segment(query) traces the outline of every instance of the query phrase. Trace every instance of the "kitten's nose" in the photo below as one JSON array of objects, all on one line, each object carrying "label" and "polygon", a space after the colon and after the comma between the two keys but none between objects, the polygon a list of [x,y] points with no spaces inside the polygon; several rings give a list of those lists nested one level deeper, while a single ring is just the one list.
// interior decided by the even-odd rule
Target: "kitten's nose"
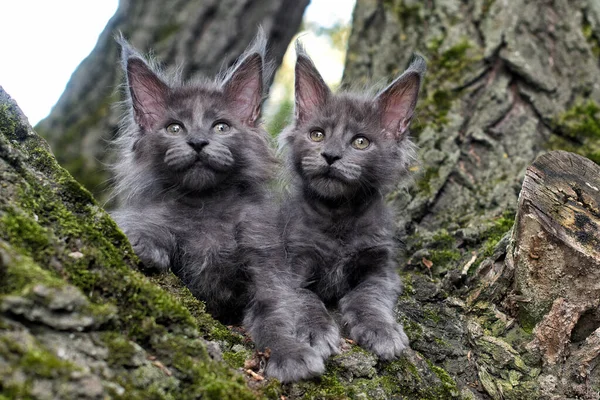
[{"label": "kitten's nose", "polygon": [[324,152],[321,153],[321,154],[328,164],[329,165],[331,165],[336,161],[342,158],[341,157],[341,156]]},{"label": "kitten's nose", "polygon": [[201,152],[202,148],[209,144],[208,140],[204,139],[191,139],[187,141],[188,145],[192,147],[196,152]]},{"label": "kitten's nose", "polygon": [[341,158],[343,158],[336,154],[332,154],[323,152],[321,154],[327,163],[327,164],[331,165],[332,164]]}]

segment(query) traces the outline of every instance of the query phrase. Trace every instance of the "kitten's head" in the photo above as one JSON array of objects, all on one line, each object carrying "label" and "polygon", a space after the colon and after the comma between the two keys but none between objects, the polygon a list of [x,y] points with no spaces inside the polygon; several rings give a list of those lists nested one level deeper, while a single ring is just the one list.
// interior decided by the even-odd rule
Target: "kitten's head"
[{"label": "kitten's head", "polygon": [[122,61],[126,76],[129,114],[124,125],[121,141],[123,161],[117,167],[119,185],[132,187],[119,189],[131,192],[137,190],[139,195],[146,190],[167,192],[174,189],[186,193],[196,193],[226,185],[246,185],[267,180],[273,168],[273,158],[270,152],[266,133],[259,125],[260,110],[264,94],[265,70],[264,66],[265,40],[261,33],[233,67],[213,82],[208,81],[184,84],[164,75],[122,39],[119,40],[122,47]]},{"label": "kitten's head", "polygon": [[301,46],[297,46],[298,55],[295,72],[295,119],[293,125],[284,131],[279,139],[283,147],[287,147],[289,168],[301,179],[303,187],[318,197],[331,200],[352,198],[358,194],[382,193],[394,186],[406,171],[409,163],[414,157],[414,147],[408,137],[408,128],[413,115],[425,69],[424,59],[417,55],[406,71],[376,96],[369,96],[344,93],[333,94],[325,83],[314,65]]}]

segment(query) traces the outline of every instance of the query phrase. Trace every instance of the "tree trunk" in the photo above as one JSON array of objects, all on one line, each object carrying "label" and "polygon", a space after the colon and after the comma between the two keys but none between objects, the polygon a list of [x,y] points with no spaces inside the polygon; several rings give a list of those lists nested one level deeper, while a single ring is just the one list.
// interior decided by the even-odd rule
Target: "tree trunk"
[{"label": "tree trunk", "polygon": [[109,175],[106,164],[111,162],[108,142],[114,138],[121,115],[114,105],[121,97],[116,87],[122,83],[122,73],[118,60],[120,54],[113,36],[120,31],[137,48],[145,52],[152,50],[157,59],[173,68],[180,66],[182,77],[186,79],[201,76],[212,77],[222,69],[231,65],[251,41],[260,25],[265,29],[269,43],[269,55],[275,66],[279,65],[290,41],[299,28],[304,10],[310,0],[178,0],[167,3],[150,0],[121,0],[117,11],[101,35],[94,50],[80,65],[71,77],[65,91],[48,117],[37,125],[36,130],[48,140],[61,164],[101,200],[106,198]]}]

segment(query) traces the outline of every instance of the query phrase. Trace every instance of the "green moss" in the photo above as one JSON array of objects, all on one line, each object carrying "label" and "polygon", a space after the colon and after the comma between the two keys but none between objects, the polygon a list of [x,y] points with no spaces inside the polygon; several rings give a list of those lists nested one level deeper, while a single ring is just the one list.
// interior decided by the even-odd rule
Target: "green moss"
[{"label": "green moss", "polygon": [[483,246],[483,253],[484,257],[490,257],[493,253],[494,249],[498,243],[512,227],[514,223],[515,215],[514,211],[505,211],[501,216],[494,220],[492,226],[485,230],[481,237],[486,239]]},{"label": "green moss", "polygon": [[592,54],[597,58],[600,57],[600,42],[596,36],[592,27],[585,14],[582,16],[584,16],[581,27],[583,36],[584,36],[587,42],[590,46]]},{"label": "green moss", "polygon": [[131,364],[131,360],[137,352],[137,350],[133,344],[122,335],[115,332],[106,332],[101,335],[102,340],[109,351],[107,362],[112,366],[126,366]]},{"label": "green moss", "polygon": [[422,380],[422,378],[416,366],[412,363],[405,357],[402,357],[389,363],[384,369],[385,372],[389,374],[399,375],[406,375],[410,377],[418,382]]},{"label": "green moss", "polygon": [[439,395],[444,395],[450,397],[457,397],[460,392],[454,379],[442,368],[434,365],[429,361],[428,362],[429,366],[438,378],[440,380],[441,384],[436,390]]},{"label": "green moss", "polygon": [[434,310],[428,307],[425,307],[424,310],[424,314],[425,318],[430,320],[431,321],[436,324],[440,322],[441,320],[441,318],[438,313]]},{"label": "green moss", "polygon": [[43,269],[29,258],[17,254],[13,254],[7,244],[0,241],[0,258],[4,254],[5,262],[5,275],[0,288],[0,295],[4,294],[18,294],[34,283],[39,284],[43,284],[50,287],[57,285],[64,285],[64,282],[53,276],[50,272]]},{"label": "green moss", "polygon": [[[0,353],[5,361],[8,361],[14,371],[26,372],[27,373],[18,380],[20,384],[11,384],[9,380],[0,383],[0,389],[2,389],[3,393],[10,394],[18,393],[22,395],[28,392],[28,389],[34,379],[58,379],[69,380],[72,373],[80,369],[67,361],[62,360],[52,353],[42,347],[31,337],[25,333],[5,332],[0,331]],[[11,370],[5,370],[4,374],[8,373]],[[5,374],[3,378],[8,377]]]},{"label": "green moss", "polygon": [[572,107],[556,117],[552,122],[553,128],[557,135],[553,136],[550,140],[548,145],[550,149],[554,150],[559,149],[574,152],[588,158],[600,165],[600,106],[595,101],[578,99]]},{"label": "green moss", "polygon": [[557,128],[567,137],[576,140],[580,140],[587,137],[594,138],[600,138],[600,121],[599,117],[600,107],[594,102],[590,100],[586,101],[579,101],[571,108],[559,116],[555,121]]},{"label": "green moss", "polygon": [[241,375],[235,375],[227,370],[223,366],[216,363],[199,363],[193,358],[183,354],[179,354],[174,357],[173,364],[183,376],[184,381],[194,382],[194,385],[188,388],[182,395],[181,399],[195,399],[197,398],[218,400],[223,399],[255,399],[255,397],[246,387],[244,379]]},{"label": "green moss", "polygon": [[37,376],[44,378],[57,378],[65,375],[66,371],[73,371],[77,369],[70,363],[60,359],[50,352],[39,348],[35,349],[31,349],[23,353],[20,363],[20,366],[30,371],[34,371]]},{"label": "green moss", "polygon": [[428,248],[428,251],[425,258],[432,262],[432,272],[436,275],[452,269],[456,267],[457,263],[462,257],[461,251],[457,246],[456,239],[445,229],[441,229],[426,239],[421,238],[418,240],[410,239],[407,245],[407,248],[412,249]]},{"label": "green moss", "polygon": [[26,127],[23,125],[19,119],[13,116],[17,113],[15,108],[5,103],[0,105],[0,131],[10,140],[18,140],[26,135],[27,131]]},{"label": "green moss", "polygon": [[454,246],[455,242],[455,238],[451,235],[444,229],[440,230],[434,234],[433,238],[434,244],[437,248],[448,248]]},{"label": "green moss", "polygon": [[223,359],[233,368],[242,368],[244,365],[246,360],[251,357],[251,352],[248,350],[242,350],[240,351],[229,351],[223,353]]},{"label": "green moss", "polygon": [[414,21],[418,23],[422,22],[421,12],[421,6],[418,2],[411,4],[406,4],[404,0],[387,0],[383,2],[391,8],[393,13],[395,14],[403,27],[409,24],[409,21]]},{"label": "green moss", "polygon": [[302,396],[303,399],[314,400],[318,399],[321,400],[331,400],[344,399],[348,398],[346,387],[341,382],[337,376],[337,372],[335,368],[328,368],[325,374],[321,377],[319,385],[305,384],[300,385],[308,389]]},{"label": "green moss", "polygon": [[[442,36],[426,44],[428,63],[428,72],[426,76],[424,85],[425,93],[419,104],[418,118],[413,123],[411,131],[416,135],[427,126],[431,126],[435,130],[441,130],[448,121],[448,114],[454,101],[461,97],[461,91],[452,89],[449,85],[456,85],[472,67],[483,59],[482,52],[467,39],[465,38],[448,49],[441,51],[444,39]],[[434,88],[429,90],[426,88]]]},{"label": "green moss", "polygon": [[10,215],[8,212],[0,217],[0,222],[5,230],[8,237],[12,238],[13,245],[31,250],[37,252],[45,252],[50,246],[50,242],[48,236],[48,231],[35,222],[33,217],[28,217],[13,209]]},{"label": "green moss", "polygon": [[407,318],[403,318],[401,322],[402,322],[406,335],[408,336],[411,342],[418,340],[423,337],[423,329],[421,325],[412,320]]},{"label": "green moss", "polygon": [[415,294],[415,290],[413,284],[413,279],[412,274],[408,273],[404,273],[400,276],[402,276],[402,292],[401,296],[405,298],[411,298]]},{"label": "green moss", "polygon": [[402,398],[435,399],[446,399],[459,397],[460,392],[455,382],[447,372],[442,368],[434,365],[428,360],[417,366],[405,357],[403,357],[388,364],[384,369],[382,373],[382,385],[387,392],[389,392],[389,397],[402,396]]},{"label": "green moss", "polygon": [[460,251],[456,250],[432,250],[430,253],[430,259],[433,263],[434,267],[435,265],[437,270],[441,266],[444,270],[448,270],[447,269],[448,264],[461,259],[461,255]]},{"label": "green moss", "polygon": [[420,178],[416,181],[416,186],[419,192],[423,194],[423,196],[427,196],[432,193],[431,180],[439,177],[439,167],[428,167]]}]

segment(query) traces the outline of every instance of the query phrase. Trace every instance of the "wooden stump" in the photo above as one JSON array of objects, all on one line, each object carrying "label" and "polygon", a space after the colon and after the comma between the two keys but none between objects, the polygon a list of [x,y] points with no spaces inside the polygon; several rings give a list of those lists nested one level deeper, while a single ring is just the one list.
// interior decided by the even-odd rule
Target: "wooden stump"
[{"label": "wooden stump", "polygon": [[[530,344],[531,349],[539,349],[545,365],[553,365],[565,359],[570,351],[569,345],[573,335],[586,339],[600,324],[597,311],[600,301],[600,166],[589,160],[578,155],[562,151],[555,151],[540,156],[527,170],[519,200],[519,206],[512,239],[506,258],[507,267],[514,272],[513,293],[510,297],[515,303],[519,320],[524,328],[535,326],[534,332],[535,338]],[[577,357],[588,362],[599,355],[596,341],[589,346],[594,354],[587,354],[583,348]]]}]

